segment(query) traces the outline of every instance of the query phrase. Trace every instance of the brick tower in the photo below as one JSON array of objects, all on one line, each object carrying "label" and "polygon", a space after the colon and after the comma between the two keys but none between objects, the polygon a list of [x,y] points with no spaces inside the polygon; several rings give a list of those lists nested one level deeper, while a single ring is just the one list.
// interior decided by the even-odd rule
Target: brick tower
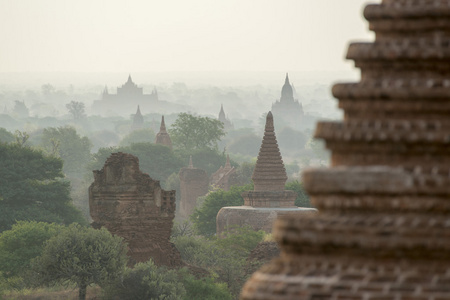
[{"label": "brick tower", "polygon": [[355,66],[361,69],[361,81],[357,83],[335,85],[332,91],[345,113],[344,122],[322,122],[317,125],[316,136],[325,140],[327,148],[332,152],[330,168],[306,171],[303,175],[305,186],[320,214],[301,218],[289,217],[277,220],[273,231],[282,251],[281,256],[255,273],[243,288],[241,299],[450,299],[450,46],[450,5],[448,1],[432,0],[385,0],[380,4],[367,5],[364,14],[376,36],[375,43],[354,43],[349,46],[347,58],[355,60]]},{"label": "brick tower", "polygon": [[243,226],[247,225],[256,230],[264,230],[268,232],[271,230],[273,222],[279,215],[293,214],[297,215],[315,211],[315,209],[307,208],[299,208],[294,205],[296,195],[294,191],[288,191],[284,189],[287,178],[287,176],[277,142],[274,130],[274,125],[272,113],[268,112],[266,119],[265,132],[255,167],[252,177],[254,184],[254,190],[241,193],[244,200],[244,206],[228,207],[223,207],[219,212],[216,219],[217,233],[219,234],[231,227],[236,226]]},{"label": "brick tower", "polygon": [[161,188],[159,181],[154,180],[147,174],[140,171],[138,158],[130,154],[118,152],[112,154],[106,161],[102,169],[94,171],[94,181],[89,188],[89,201],[90,213],[93,220],[92,227],[97,228],[105,227],[113,234],[120,236],[128,243],[130,260],[131,264],[147,261],[151,258],[158,265],[173,267],[182,266],[180,253],[170,241],[170,237],[175,213],[175,191],[166,191]]},{"label": "brick tower", "polygon": [[188,218],[194,211],[196,207],[198,198],[207,194],[209,189],[209,178],[206,171],[202,169],[194,167],[192,160],[192,156],[190,156],[189,163],[188,167],[185,167],[179,170],[180,188],[180,205],[178,213],[179,216],[184,219]]}]

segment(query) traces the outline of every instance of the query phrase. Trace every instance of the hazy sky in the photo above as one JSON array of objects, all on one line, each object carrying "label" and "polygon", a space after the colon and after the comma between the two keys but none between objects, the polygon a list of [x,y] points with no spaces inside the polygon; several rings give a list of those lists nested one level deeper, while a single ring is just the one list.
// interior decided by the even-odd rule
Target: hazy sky
[{"label": "hazy sky", "polygon": [[133,0],[122,1],[114,0],[103,1],[91,0],[0,0],[0,72],[51,72],[56,71],[73,72],[144,72],[187,71],[319,71],[323,70],[338,71],[351,69],[353,64],[343,62],[348,42],[352,40],[373,40],[373,35],[367,31],[367,23],[361,18],[363,6],[369,1],[357,0]]}]

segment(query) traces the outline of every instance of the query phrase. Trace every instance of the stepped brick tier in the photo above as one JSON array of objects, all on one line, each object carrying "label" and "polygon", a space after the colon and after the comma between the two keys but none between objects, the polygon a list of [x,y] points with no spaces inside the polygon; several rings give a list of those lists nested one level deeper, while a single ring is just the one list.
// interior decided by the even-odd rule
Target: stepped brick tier
[{"label": "stepped brick tier", "polygon": [[277,142],[274,130],[274,125],[272,113],[268,112],[266,119],[265,132],[260,150],[252,177],[254,184],[254,190],[241,193],[244,200],[244,206],[230,207],[224,207],[220,209],[216,218],[216,230],[217,234],[221,234],[229,228],[247,226],[249,226],[256,230],[263,230],[267,232],[271,231],[273,223],[277,216],[306,214],[317,211],[315,209],[307,208],[300,208],[295,206],[296,192],[284,190],[286,180],[287,176]]},{"label": "stepped brick tier", "polygon": [[166,191],[161,189],[159,181],[154,180],[148,175],[140,171],[138,158],[133,155],[119,152],[111,155],[106,161],[102,170],[93,171],[94,175],[94,181],[89,188],[89,199],[90,213],[93,220],[92,227],[97,228],[105,227],[113,234],[123,237],[128,244],[129,249],[128,254],[131,258],[130,263],[145,262],[151,258],[157,265],[163,265],[171,267],[177,267],[182,266],[181,256],[173,244],[169,241],[171,233],[175,211],[175,191]]},{"label": "stepped brick tier", "polygon": [[172,144],[170,136],[167,131],[166,128],[164,118],[164,116],[162,116],[160,128],[160,130],[157,134],[155,139],[155,143],[158,144],[160,144],[169,147],[171,150],[172,148]]},{"label": "stepped brick tier", "polygon": [[187,168],[183,168],[179,171],[180,187],[180,208],[177,217],[180,217],[184,219],[189,217],[194,211],[196,207],[198,197],[204,196],[208,193],[209,189],[209,178],[205,170],[194,167],[192,161],[192,157],[190,157],[189,165]]},{"label": "stepped brick tier", "polygon": [[224,191],[228,191],[232,185],[236,182],[236,170],[235,168],[231,166],[229,156],[228,154],[227,157],[226,163],[224,167],[221,166],[215,173],[211,175],[211,179],[210,181],[211,185],[217,188],[223,189]]},{"label": "stepped brick tier", "polygon": [[448,1],[385,0],[380,4],[367,5],[364,14],[376,36],[375,43],[355,43],[350,45],[347,56],[361,69],[361,82],[352,84],[336,84],[332,91],[345,113],[344,122],[322,122],[317,125],[316,136],[325,140],[327,146],[332,152],[330,168],[310,170],[304,173],[304,185],[320,214],[301,218],[289,217],[277,220],[273,231],[282,251],[281,256],[262,268],[251,277],[244,287],[240,297],[245,299],[450,299],[450,5]]}]

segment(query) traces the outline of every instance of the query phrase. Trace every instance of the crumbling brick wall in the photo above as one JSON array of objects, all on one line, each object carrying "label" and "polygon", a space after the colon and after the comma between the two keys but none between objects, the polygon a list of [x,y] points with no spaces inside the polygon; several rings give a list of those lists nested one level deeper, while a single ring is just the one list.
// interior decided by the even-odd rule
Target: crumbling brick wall
[{"label": "crumbling brick wall", "polygon": [[178,251],[169,240],[171,233],[175,211],[175,191],[166,191],[160,188],[159,181],[154,180],[148,175],[140,171],[138,158],[132,155],[119,152],[111,155],[106,161],[102,170],[94,171],[94,181],[89,188],[89,199],[90,211],[93,221],[92,226],[96,228],[105,227],[113,234],[123,237],[128,244],[129,249],[128,254],[131,258],[131,263],[144,262],[151,258],[157,265],[163,265],[173,267],[181,265],[181,257]]}]

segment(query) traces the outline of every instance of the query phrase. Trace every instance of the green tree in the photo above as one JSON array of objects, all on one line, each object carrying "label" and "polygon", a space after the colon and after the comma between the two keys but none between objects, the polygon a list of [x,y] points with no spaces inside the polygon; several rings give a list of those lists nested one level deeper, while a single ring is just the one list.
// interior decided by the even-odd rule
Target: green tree
[{"label": "green tree", "polygon": [[297,196],[295,201],[295,205],[299,207],[308,207],[308,208],[312,207],[309,197],[304,190],[302,184],[298,181],[292,181],[287,183],[285,187],[287,191],[288,190],[291,190],[296,192]]},{"label": "green tree", "polygon": [[231,300],[232,296],[229,291],[225,283],[218,283],[211,277],[204,277],[200,279],[195,278],[192,274],[189,274],[185,269],[181,269],[179,273],[182,279],[183,285],[186,291],[186,296],[182,299],[187,300],[196,300],[200,299],[205,300]]},{"label": "green tree", "polygon": [[105,295],[108,299],[133,300],[160,299],[175,300],[184,298],[186,292],[175,270],[169,270],[164,267],[158,268],[151,259],[144,263],[139,263],[134,266],[134,268],[127,268],[122,277],[117,281],[107,286],[105,290]]},{"label": "green tree", "polygon": [[66,104],[66,107],[71,115],[72,115],[74,120],[76,121],[86,117],[85,110],[85,105],[83,102],[71,101],[70,103]]},{"label": "green tree", "polygon": [[22,147],[17,144],[0,144],[0,232],[9,229],[17,221],[22,220],[52,222],[69,224],[73,222],[84,222],[79,211],[72,206],[70,195],[70,184],[66,181],[61,181],[62,173],[62,163],[61,159],[44,155],[41,151],[26,147]]},{"label": "green tree", "polygon": [[92,284],[97,284],[101,286],[105,286],[117,280],[125,271],[127,260],[126,254],[127,250],[126,244],[121,237],[111,235],[105,228],[98,230],[73,224],[59,234],[49,239],[46,243],[41,256],[34,259],[32,263],[33,269],[40,283],[51,285],[52,284],[75,284],[79,289],[79,299],[84,300],[86,297],[86,288]]},{"label": "green tree", "polygon": [[223,123],[218,120],[207,117],[196,116],[186,113],[180,113],[178,117],[169,130],[170,135],[174,146],[187,151],[191,151],[197,149],[201,149],[208,148],[213,150],[217,149],[217,143],[225,133],[223,127]]},{"label": "green tree", "polygon": [[24,271],[29,269],[31,260],[42,253],[44,242],[59,233],[64,227],[61,225],[33,221],[29,222],[24,221],[20,221],[12,226],[12,229],[4,231],[0,234],[0,271],[6,277],[21,275]]},{"label": "green tree", "polygon": [[140,169],[144,172],[149,174],[153,179],[165,182],[172,173],[178,173],[183,164],[181,160],[167,147],[159,144],[147,143],[135,143],[130,146],[118,147],[100,148],[98,152],[93,155],[93,160],[89,165],[89,169],[94,170],[98,170],[102,168],[106,160],[112,153],[121,152],[132,154],[138,157]]},{"label": "green tree", "polygon": [[135,130],[131,132],[122,139],[119,144],[121,146],[128,146],[134,143],[153,143],[155,139],[155,135],[154,131],[150,128],[143,128],[145,129],[141,129]]},{"label": "green tree", "polygon": [[[193,164],[195,168],[199,168],[205,170],[209,174],[216,172],[220,167],[225,165],[226,161],[226,157],[225,153],[220,153],[216,150],[205,148],[203,149],[197,149],[189,152],[187,151],[182,151],[176,150],[175,153],[181,158],[184,163],[183,166],[187,166],[189,161],[189,157],[192,156]],[[237,166],[237,163],[231,160],[230,162],[232,166]]]},{"label": "green tree", "polygon": [[221,282],[225,283],[233,296],[237,297],[246,279],[245,270],[246,260],[249,254],[263,239],[265,233],[261,231],[255,231],[248,227],[244,227],[230,232],[220,239],[215,237],[207,238],[200,236],[179,236],[172,239],[172,241],[180,252],[183,260],[192,265],[201,267],[207,270]]},{"label": "green tree", "polygon": [[14,115],[20,118],[27,118],[29,115],[29,110],[26,106],[24,102],[25,101],[18,101],[16,100],[14,105],[13,112]]},{"label": "green tree", "polygon": [[196,208],[190,218],[197,232],[202,235],[209,236],[216,234],[216,218],[217,214],[222,207],[229,206],[239,206],[244,204],[244,201],[241,195],[242,192],[254,189],[252,185],[247,185],[243,186],[232,186],[229,191],[220,190],[208,194],[205,199],[200,208]]},{"label": "green tree", "polygon": [[5,143],[10,143],[15,141],[15,139],[14,134],[13,134],[5,129],[6,128],[0,128],[0,142]]},{"label": "green tree", "polygon": [[63,170],[65,174],[71,177],[80,177],[85,173],[87,164],[90,160],[91,141],[86,137],[82,137],[76,132],[75,128],[68,126],[63,127],[53,128],[47,128],[43,130],[41,145],[47,153],[52,154],[56,151],[59,156],[64,162]]}]

